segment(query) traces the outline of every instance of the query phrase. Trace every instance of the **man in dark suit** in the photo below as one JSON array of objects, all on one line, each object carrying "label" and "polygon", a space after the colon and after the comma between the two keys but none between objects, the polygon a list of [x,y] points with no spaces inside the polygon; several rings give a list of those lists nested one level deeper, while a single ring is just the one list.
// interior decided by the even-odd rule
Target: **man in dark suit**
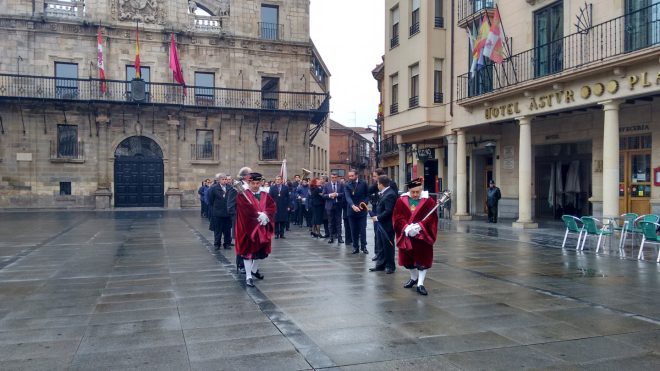
[{"label": "man in dark suit", "polygon": [[[372,173],[372,179],[373,183],[369,186],[368,192],[372,206],[372,210],[377,210],[377,208],[379,197],[379,193],[378,180],[379,176],[385,175],[385,171],[381,168],[376,168]],[[383,252],[380,248],[384,245],[379,242],[380,234],[378,233],[374,233],[375,245],[374,251],[375,255],[372,261],[381,261],[385,258],[382,256]],[[398,188],[395,182],[390,179],[390,183],[389,187],[398,195]]]},{"label": "man in dark suit", "polygon": [[349,170],[348,175],[349,181],[345,188],[345,196],[347,203],[347,210],[349,222],[351,230],[353,246],[353,254],[358,254],[361,248],[363,253],[368,254],[366,236],[366,223],[367,211],[360,208],[360,203],[368,203],[368,188],[366,182],[359,180],[355,170]]},{"label": "man in dark suit", "polygon": [[[216,183],[209,189],[209,209],[212,210],[212,222],[214,234],[214,245],[216,250],[219,250],[221,243],[225,249],[229,249],[232,240],[231,233],[231,222],[232,220],[228,210],[228,187],[225,173],[218,173],[215,178]],[[222,244],[222,238],[224,235],[224,244]]]},{"label": "man in dark suit", "polygon": [[369,271],[380,271],[385,270],[387,274],[393,273],[395,269],[394,254],[394,231],[392,221],[392,214],[398,195],[391,187],[391,180],[385,174],[378,177],[377,185],[379,192],[379,199],[376,209],[372,216],[373,223],[379,223],[382,229],[376,230],[376,225],[374,224],[375,233],[379,236],[376,242],[382,246],[376,248],[380,250],[380,255],[376,261],[376,265]]},{"label": "man in dark suit", "polygon": [[324,184],[322,195],[325,200],[325,210],[328,216],[330,227],[330,238],[328,243],[333,243],[335,236],[340,244],[344,242],[342,238],[342,230],[341,226],[342,220],[342,214],[341,205],[344,198],[344,185],[339,183],[337,173],[331,173],[330,181]]},{"label": "man in dark suit", "polygon": [[290,193],[287,185],[283,184],[283,180],[281,176],[277,176],[275,180],[275,185],[270,186],[269,193],[275,202],[277,207],[275,217],[275,239],[281,238],[284,239],[284,234],[290,208]]}]

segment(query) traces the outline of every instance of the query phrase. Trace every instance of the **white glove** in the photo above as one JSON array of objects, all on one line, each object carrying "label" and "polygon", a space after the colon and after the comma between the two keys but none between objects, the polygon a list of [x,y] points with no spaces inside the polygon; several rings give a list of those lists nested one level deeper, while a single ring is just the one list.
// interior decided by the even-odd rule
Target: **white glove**
[{"label": "white glove", "polygon": [[414,223],[406,227],[407,231],[406,230],[406,235],[409,237],[416,237],[419,233],[421,231],[421,227],[416,223]]},{"label": "white glove", "polygon": [[269,219],[267,215],[266,214],[262,212],[258,212],[258,216],[257,219],[260,224],[260,225],[264,226],[268,224],[269,223]]}]

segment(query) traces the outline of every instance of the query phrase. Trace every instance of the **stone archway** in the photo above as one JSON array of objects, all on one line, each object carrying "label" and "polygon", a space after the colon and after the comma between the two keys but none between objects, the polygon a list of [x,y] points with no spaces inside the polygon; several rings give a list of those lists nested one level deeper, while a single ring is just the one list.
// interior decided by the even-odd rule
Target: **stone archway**
[{"label": "stone archway", "polygon": [[133,136],[125,139],[115,148],[114,175],[114,187],[115,207],[164,207],[164,170],[162,149],[155,141],[145,136]]}]

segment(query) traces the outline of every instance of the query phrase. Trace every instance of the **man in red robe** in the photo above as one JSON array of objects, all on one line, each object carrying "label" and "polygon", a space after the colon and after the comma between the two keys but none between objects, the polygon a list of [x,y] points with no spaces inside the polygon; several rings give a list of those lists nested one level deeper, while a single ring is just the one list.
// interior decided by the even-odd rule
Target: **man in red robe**
[{"label": "man in red robe", "polygon": [[404,284],[404,288],[410,288],[417,285],[416,291],[422,295],[429,295],[424,285],[427,269],[431,268],[433,259],[433,248],[437,235],[438,216],[435,208],[436,204],[435,200],[429,197],[428,192],[422,190],[423,178],[418,178],[407,183],[408,192],[403,194],[398,198],[393,211],[393,223],[396,236],[396,242],[399,252],[398,259],[400,265],[410,270],[410,279]]},{"label": "man in red robe", "polygon": [[236,228],[236,242],[235,247],[237,256],[243,257],[246,274],[246,285],[254,288],[253,276],[259,279],[265,278],[259,271],[259,262],[267,257],[271,252],[271,242],[275,228],[275,220],[276,204],[267,192],[259,192],[262,176],[258,173],[250,173],[248,180],[249,188],[236,196],[236,209],[237,213]]}]

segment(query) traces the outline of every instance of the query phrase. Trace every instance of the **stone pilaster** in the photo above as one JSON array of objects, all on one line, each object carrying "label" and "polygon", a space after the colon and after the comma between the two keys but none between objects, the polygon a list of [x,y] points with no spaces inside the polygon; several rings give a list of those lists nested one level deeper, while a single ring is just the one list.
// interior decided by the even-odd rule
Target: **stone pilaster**
[{"label": "stone pilaster", "polygon": [[456,148],[456,206],[455,220],[472,220],[467,210],[467,161],[467,148],[465,134],[464,130],[456,130],[456,137],[457,141]]},{"label": "stone pilaster", "polygon": [[532,219],[532,161],[531,124],[531,119],[528,117],[517,117],[519,125],[519,157],[518,161],[519,165],[519,217],[517,221],[513,223],[513,228],[537,228],[538,226]]},{"label": "stone pilaster", "polygon": [[166,192],[166,207],[169,209],[180,209],[183,192],[179,188],[179,144],[177,136],[178,128],[180,124],[179,120],[175,119],[171,116],[169,116],[168,123],[169,136],[168,141],[169,159],[168,163],[167,176],[169,186]]},{"label": "stone pilaster", "polygon": [[453,134],[446,137],[448,147],[447,152],[447,162],[448,166],[446,184],[445,188],[449,190],[454,193],[456,192],[456,160],[457,140],[456,136],[457,135]]},{"label": "stone pilaster", "polygon": [[108,136],[110,121],[108,115],[99,115],[96,119],[97,129],[98,127],[97,146],[97,189],[94,193],[95,201],[95,209],[106,209],[110,208],[112,194],[109,175],[108,156],[109,149]]},{"label": "stone pilaster", "polygon": [[620,101],[611,100],[598,103],[603,106],[604,113],[603,150],[603,198],[602,214],[603,218],[614,218],[619,216],[619,149],[619,109]]}]

